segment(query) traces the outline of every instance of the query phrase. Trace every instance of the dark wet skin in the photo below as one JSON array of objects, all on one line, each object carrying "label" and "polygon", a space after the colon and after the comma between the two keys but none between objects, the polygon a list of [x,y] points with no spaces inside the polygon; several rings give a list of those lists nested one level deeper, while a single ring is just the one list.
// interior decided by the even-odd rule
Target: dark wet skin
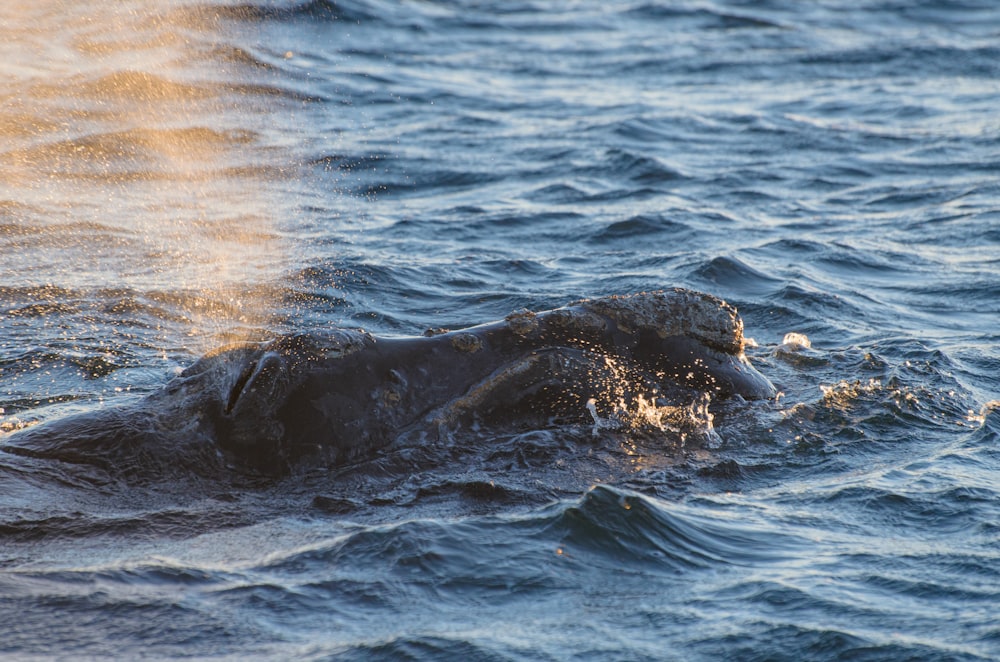
[{"label": "dark wet skin", "polygon": [[404,433],[418,429],[429,434],[466,425],[537,425],[555,421],[587,420],[594,408],[603,415],[624,399],[640,396],[679,402],[707,392],[712,398],[768,399],[776,395],[773,385],[750,365],[743,353],[742,322],[732,307],[711,296],[683,289],[582,301],[549,312],[515,312],[502,321],[462,330],[402,338],[378,338],[362,331],[339,330],[323,335],[289,335],[267,343],[224,348],[199,360],[162,389],[137,404],[54,420],[8,436],[0,447],[10,453],[142,472],[143,463],[210,473],[216,465],[241,466],[277,473],[304,459],[332,467],[365,457],[395,443]]}]

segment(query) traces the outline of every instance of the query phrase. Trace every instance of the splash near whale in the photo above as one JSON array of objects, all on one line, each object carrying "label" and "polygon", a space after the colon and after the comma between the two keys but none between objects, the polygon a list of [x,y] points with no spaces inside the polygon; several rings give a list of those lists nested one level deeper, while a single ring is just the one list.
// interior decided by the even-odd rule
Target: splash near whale
[{"label": "splash near whale", "polygon": [[138,403],[52,420],[9,435],[0,449],[16,455],[98,465],[113,474],[134,477],[162,468],[208,471],[219,465],[283,473],[300,462],[338,466],[364,458],[396,444],[445,430],[491,426],[543,425],[611,415],[626,400],[640,398],[680,403],[696,397],[762,399],[775,396],[774,386],[750,364],[744,353],[743,323],[735,308],[713,296],[683,289],[590,299],[543,312],[517,311],[500,321],[455,331],[429,331],[422,337],[377,337],[361,330],[337,329],[324,334],[286,335],[267,342],[226,347],[204,356],[165,386]]}]

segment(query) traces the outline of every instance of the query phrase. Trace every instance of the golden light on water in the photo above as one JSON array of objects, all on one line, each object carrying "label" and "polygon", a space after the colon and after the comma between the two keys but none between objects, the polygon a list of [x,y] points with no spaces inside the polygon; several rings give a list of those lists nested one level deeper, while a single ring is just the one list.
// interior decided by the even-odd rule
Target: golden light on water
[{"label": "golden light on water", "polygon": [[7,83],[0,93],[0,218],[8,250],[29,251],[31,268],[12,275],[36,285],[52,283],[73,289],[132,289],[187,318],[188,331],[196,350],[217,344],[220,336],[249,334],[268,323],[269,307],[264,287],[281,253],[267,183],[277,168],[269,167],[260,142],[261,113],[244,109],[244,91],[212,79],[239,80],[238,67],[218,54],[226,52],[219,22],[177,4],[143,1],[86,4],[44,1],[4,3],[0,11],[5,33],[0,48],[0,71]]}]

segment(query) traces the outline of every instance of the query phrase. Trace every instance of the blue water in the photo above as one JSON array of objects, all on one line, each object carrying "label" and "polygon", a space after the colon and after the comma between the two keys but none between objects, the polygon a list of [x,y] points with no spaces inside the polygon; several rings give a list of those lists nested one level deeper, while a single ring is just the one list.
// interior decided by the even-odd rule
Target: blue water
[{"label": "blue water", "polygon": [[[215,483],[164,468],[163,479],[139,485],[81,477],[60,466],[0,455],[0,655],[24,658],[894,660],[1000,659],[1000,10],[988,1],[489,2],[352,0],[279,3],[13,0],[0,10],[0,426],[5,432],[72,413],[119,405],[155,390],[203,353],[230,342],[345,325],[396,336],[482,323],[524,307],[546,310],[580,298],[682,286],[712,293],[738,306],[754,344],[749,357],[782,390],[778,400],[703,413],[698,444],[681,431],[634,434],[568,426],[464,438],[365,466],[305,472],[272,482]],[[783,343],[787,333],[804,334],[811,348]]]}]

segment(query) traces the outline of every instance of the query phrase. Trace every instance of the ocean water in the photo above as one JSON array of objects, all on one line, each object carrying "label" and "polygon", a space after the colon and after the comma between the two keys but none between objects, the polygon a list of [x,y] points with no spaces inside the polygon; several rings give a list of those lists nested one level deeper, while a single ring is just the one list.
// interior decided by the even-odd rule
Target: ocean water
[{"label": "ocean water", "polygon": [[[1000,9],[987,0],[623,1],[360,0],[299,2],[6,0],[0,10],[0,531],[0,656],[7,658],[638,660],[988,660],[1000,657]],[[125,405],[157,389],[204,353],[227,343],[344,326],[392,336],[466,326],[584,298],[676,286],[713,293],[739,308],[753,342],[747,355],[782,391],[776,400],[692,410],[690,427],[625,432],[567,425],[509,433],[472,433],[409,455],[265,480],[207,479],[164,468],[162,479],[127,485],[2,452],[4,434],[66,415]]]}]

